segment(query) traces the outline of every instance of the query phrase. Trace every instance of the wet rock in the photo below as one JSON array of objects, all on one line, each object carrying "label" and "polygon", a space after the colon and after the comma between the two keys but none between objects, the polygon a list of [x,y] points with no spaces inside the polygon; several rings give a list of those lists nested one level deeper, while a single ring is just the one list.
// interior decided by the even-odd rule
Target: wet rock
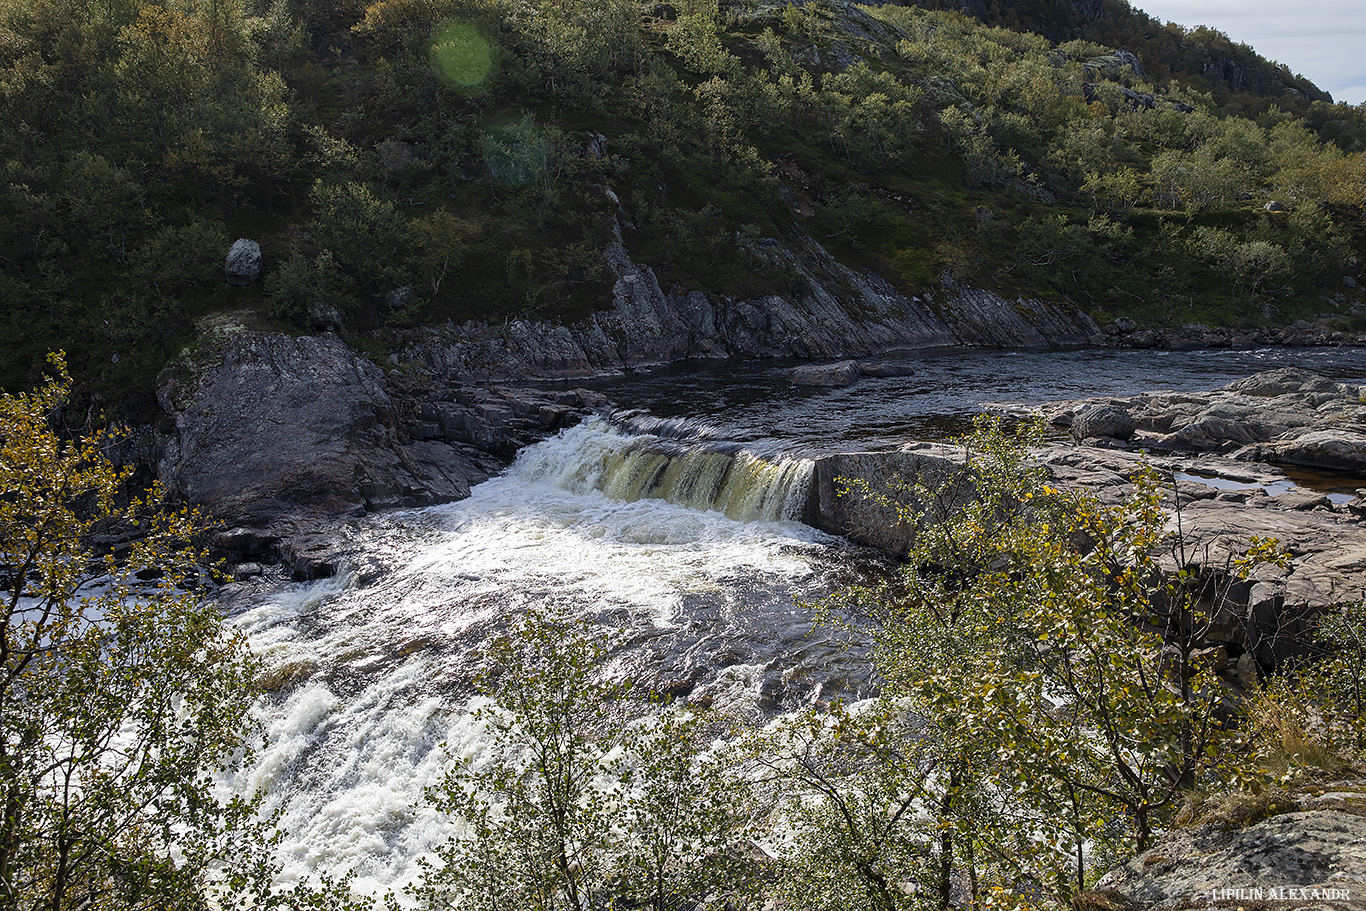
[{"label": "wet rock", "polygon": [[274,551],[279,542],[278,537],[260,529],[241,527],[214,530],[208,534],[208,543],[216,553],[237,559],[267,555]]},{"label": "wet rock", "polygon": [[803,365],[792,369],[788,374],[788,381],[794,385],[832,387],[849,385],[861,378],[862,374],[857,363],[853,359],[830,364]]},{"label": "wet rock", "polygon": [[231,568],[231,578],[235,581],[244,581],[248,579],[260,577],[263,573],[263,568],[260,564],[247,562],[237,564]]},{"label": "wet rock", "polygon": [[295,581],[308,581],[332,577],[336,574],[344,558],[344,551],[334,539],[325,535],[313,535],[305,534],[288,539],[283,546],[281,554]]}]

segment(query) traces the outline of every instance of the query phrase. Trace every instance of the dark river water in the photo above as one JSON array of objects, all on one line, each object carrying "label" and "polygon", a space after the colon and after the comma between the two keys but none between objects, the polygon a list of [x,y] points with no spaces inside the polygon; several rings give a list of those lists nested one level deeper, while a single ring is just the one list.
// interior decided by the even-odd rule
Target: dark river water
[{"label": "dark river water", "polygon": [[1020,351],[941,349],[869,359],[908,365],[916,371],[911,377],[864,378],[852,386],[836,389],[815,389],[791,386],[785,378],[794,361],[754,361],[719,364],[704,368],[672,367],[584,383],[607,394],[621,409],[640,409],[660,418],[685,419],[704,426],[717,439],[745,442],[760,450],[811,453],[850,448],[892,448],[912,439],[940,439],[965,431],[984,403],[1035,404],[1051,401],[1103,395],[1120,396],[1162,390],[1202,392],[1260,371],[1285,366],[1299,366],[1344,382],[1366,381],[1366,348],[1268,348],[1243,351],[1219,350],[1183,352],[1129,350]]},{"label": "dark river water", "polygon": [[786,364],[766,362],[656,371],[592,382],[635,418],[590,421],[523,451],[515,465],[456,504],[369,518],[352,527],[353,565],[334,580],[240,587],[227,601],[233,620],[271,667],[276,689],[258,708],[270,740],[250,770],[222,785],[233,791],[265,790],[289,835],[280,849],[287,879],[318,871],[355,872],[357,890],[377,894],[416,881],[421,863],[460,825],[428,808],[422,793],[457,756],[479,763],[484,731],[471,716],[471,678],[481,669],[486,643],[527,608],[556,609],[618,639],[604,673],[754,722],[836,695],[856,699],[872,691],[866,638],[817,623],[811,602],[881,569],[878,558],[793,520],[809,484],[811,454],[832,449],[883,447],[960,431],[985,402],[1025,404],[1092,395],[1211,388],[1259,370],[1295,364],[1344,380],[1366,379],[1366,352],[1350,349],[1281,349],[1243,352],[1046,352],[940,351],[903,356],[917,374],[830,390],[796,389],[785,381]]}]

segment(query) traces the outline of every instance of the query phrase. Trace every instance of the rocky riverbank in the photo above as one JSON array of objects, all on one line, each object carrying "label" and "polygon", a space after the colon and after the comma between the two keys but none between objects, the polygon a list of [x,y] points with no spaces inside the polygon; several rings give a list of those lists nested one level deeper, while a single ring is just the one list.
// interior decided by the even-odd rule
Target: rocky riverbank
[{"label": "rocky riverbank", "polygon": [[[1366,472],[1366,409],[1361,388],[1290,368],[1266,372],[1200,395],[1155,392],[1124,399],[1105,398],[1059,403],[1044,409],[1055,424],[1075,430],[1076,442],[1048,446],[1037,455],[1060,485],[1083,490],[1112,505],[1130,493],[1134,477],[1147,465],[1167,478],[1173,530],[1180,530],[1184,553],[1167,555],[1167,563],[1193,571],[1207,597],[1210,622],[1205,638],[1220,662],[1234,672],[1241,657],[1249,654],[1263,673],[1306,650],[1314,617],[1328,605],[1366,597],[1366,496],[1325,493],[1287,475],[1280,465],[1299,466],[1344,473],[1336,482],[1351,488]],[[895,556],[906,552],[916,530],[884,499],[917,480],[933,486],[961,468],[962,449],[941,444],[911,443],[894,452],[842,454],[817,460],[811,510],[812,524]],[[1291,554],[1287,567],[1262,566],[1246,581],[1232,578],[1232,562],[1253,536],[1278,539]],[[999,410],[1018,413],[1022,408],[1000,405]]]},{"label": "rocky riverbank", "polygon": [[517,319],[498,325],[476,322],[413,331],[394,356],[405,362],[422,364],[438,375],[477,381],[580,376],[692,359],[779,357],[831,358],[859,357],[891,350],[963,345],[1016,348],[1103,344],[1107,336],[1084,312],[1038,300],[1010,299],[946,279],[935,297],[907,297],[872,272],[845,267],[813,239],[798,244],[756,241],[751,254],[796,275],[790,294],[741,299],[676,288],[665,290],[652,269],[635,263],[619,240],[608,247],[607,262],[615,279],[611,306],[571,325]]},{"label": "rocky riverbank", "polygon": [[161,449],[158,473],[170,488],[211,515],[219,526],[209,540],[240,576],[258,573],[260,561],[284,561],[297,579],[331,575],[340,559],[333,527],[339,521],[389,509],[418,507],[467,498],[470,487],[502,469],[520,448],[574,423],[606,402],[599,394],[586,390],[551,391],[511,386],[474,386],[417,371],[385,373],[333,336],[300,338],[228,327],[162,377],[159,399],[176,427]]}]

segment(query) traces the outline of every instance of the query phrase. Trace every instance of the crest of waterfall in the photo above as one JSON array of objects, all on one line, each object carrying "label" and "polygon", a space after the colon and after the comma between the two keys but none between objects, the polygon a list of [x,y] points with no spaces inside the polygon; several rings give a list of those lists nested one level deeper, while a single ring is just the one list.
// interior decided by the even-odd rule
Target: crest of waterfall
[{"label": "crest of waterfall", "polygon": [[664,499],[693,509],[713,510],[740,521],[801,521],[809,499],[814,462],[802,458],[764,458],[737,446],[707,442],[704,433],[689,433],[687,428],[668,426],[670,437],[650,433],[604,419],[593,419],[563,433],[560,437],[523,452],[509,474],[521,480],[547,483],[581,494],[595,489],[614,499],[633,501],[648,498]]}]

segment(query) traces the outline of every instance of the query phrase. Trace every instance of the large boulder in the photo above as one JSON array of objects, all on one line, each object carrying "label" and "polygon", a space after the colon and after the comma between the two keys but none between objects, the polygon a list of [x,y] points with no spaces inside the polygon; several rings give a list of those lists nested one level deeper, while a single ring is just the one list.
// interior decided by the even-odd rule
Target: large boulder
[{"label": "large boulder", "polygon": [[[963,467],[963,449],[956,447],[921,444],[919,448],[885,452],[842,453],[815,459],[808,523],[895,557],[905,557],[915,539],[916,525],[907,518],[907,508],[915,512],[932,505],[950,507],[971,501],[976,492]],[[945,491],[935,504],[924,501],[919,490]]]},{"label": "large boulder", "polygon": [[396,433],[394,409],[379,370],[334,337],[289,337],[282,334],[240,331],[227,338],[216,356],[195,365],[184,362],[163,373],[158,397],[177,425],[161,465],[163,480],[228,524],[269,529],[313,518],[326,519],[376,508],[419,505],[462,498],[483,475],[451,447],[405,444]]},{"label": "large boulder", "polygon": [[1111,405],[1098,404],[1083,408],[1072,417],[1072,433],[1077,439],[1108,438],[1128,441],[1134,434],[1136,429],[1134,418],[1127,409]]},{"label": "large boulder", "polygon": [[791,369],[788,374],[789,383],[804,386],[833,387],[850,385],[860,379],[862,375],[857,362],[853,360],[847,360],[834,363],[805,365]]},{"label": "large boulder", "polygon": [[234,242],[227,254],[225,268],[227,282],[231,287],[244,287],[259,279],[262,266],[262,256],[259,244],[253,240],[242,238]]}]

